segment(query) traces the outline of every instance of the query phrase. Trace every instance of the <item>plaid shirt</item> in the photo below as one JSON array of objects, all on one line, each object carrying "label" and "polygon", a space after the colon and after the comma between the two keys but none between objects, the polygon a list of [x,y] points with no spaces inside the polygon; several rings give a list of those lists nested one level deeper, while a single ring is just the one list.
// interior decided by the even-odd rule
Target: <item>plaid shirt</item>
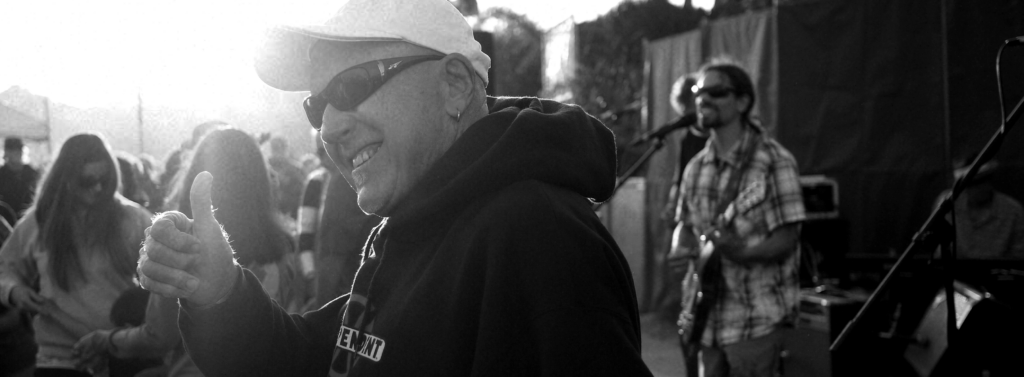
[{"label": "plaid shirt", "polygon": [[[731,229],[750,247],[759,243],[778,227],[804,220],[805,214],[798,177],[797,165],[793,156],[776,141],[767,136],[758,125],[744,127],[740,142],[721,158],[716,152],[715,135],[709,139],[705,148],[690,161],[684,172],[677,209],[677,220],[693,228],[699,234],[705,234],[715,223],[718,201],[725,193],[731,175],[736,174],[740,160],[750,148],[755,148],[748,166],[739,184],[739,196],[725,213],[732,215]],[[799,249],[782,262],[745,267],[723,258],[722,271],[726,287],[717,307],[712,310],[703,340],[708,345],[725,345],[765,335],[793,319],[796,314],[799,290],[798,275]],[[740,206],[735,204],[754,199]]]}]

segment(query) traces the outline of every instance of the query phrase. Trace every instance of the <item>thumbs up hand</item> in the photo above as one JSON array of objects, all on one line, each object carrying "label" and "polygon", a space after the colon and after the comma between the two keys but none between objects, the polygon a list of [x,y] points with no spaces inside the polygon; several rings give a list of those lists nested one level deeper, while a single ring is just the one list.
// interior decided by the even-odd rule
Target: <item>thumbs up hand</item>
[{"label": "thumbs up hand", "polygon": [[222,301],[232,291],[238,273],[231,249],[220,225],[214,217],[210,192],[213,178],[208,172],[202,172],[196,178],[191,188],[190,197],[194,220],[190,220],[179,212],[166,212],[159,215],[147,232],[147,237],[140,255],[138,271],[143,288],[164,296],[186,299],[192,306],[206,306]]}]

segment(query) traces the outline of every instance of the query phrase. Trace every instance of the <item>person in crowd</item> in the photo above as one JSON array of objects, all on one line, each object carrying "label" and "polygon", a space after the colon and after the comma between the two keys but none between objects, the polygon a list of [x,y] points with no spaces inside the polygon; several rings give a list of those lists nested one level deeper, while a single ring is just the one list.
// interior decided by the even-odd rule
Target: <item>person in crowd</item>
[{"label": "person in crowd", "polygon": [[140,246],[144,238],[144,231],[151,222],[149,211],[118,194],[119,170],[110,148],[100,135],[91,133],[73,135],[63,144],[53,164],[45,175],[36,200],[0,251],[0,299],[3,303],[36,314],[33,323],[36,341],[39,346],[35,364],[37,376],[64,376],[89,375],[88,371],[77,371],[73,354],[73,346],[80,337],[94,330],[114,328],[110,315],[112,305],[123,292],[134,286],[133,277]]},{"label": "person in crowd", "polygon": [[191,138],[182,143],[179,147],[171,151],[165,161],[163,170],[160,176],[159,182],[159,186],[165,190],[174,185],[173,181],[177,176],[184,160],[188,159],[188,153],[195,147],[205,134],[219,127],[228,126],[228,123],[220,120],[212,120],[194,126]]},{"label": "person in crowd", "polygon": [[[357,194],[332,165],[330,174],[325,181],[322,210],[316,239],[317,245],[316,263],[319,272],[316,277],[315,303],[320,306],[350,291],[357,271],[361,263],[363,247],[373,228],[379,224],[381,220],[378,216],[365,213],[361,210],[357,202]],[[331,159],[324,158],[329,164]]]},{"label": "person in crowd", "polygon": [[365,213],[358,207],[356,194],[338,173],[327,155],[318,131],[314,133],[319,159],[324,165],[310,174],[307,179],[299,212],[299,249],[303,264],[303,274],[312,281],[313,305],[319,307],[349,291],[360,264],[363,245],[372,230],[380,221],[379,217]]},{"label": "person in crowd", "polygon": [[[300,283],[297,266],[287,257],[291,250],[291,239],[273,212],[271,182],[265,160],[255,139],[243,131],[228,127],[221,127],[210,132],[201,139],[189,161],[185,161],[182,179],[171,190],[168,200],[169,208],[191,215],[191,206],[188,191],[194,178],[202,172],[209,172],[219,177],[211,193],[212,202],[225,232],[231,236],[230,242],[238,262],[254,273],[262,290],[272,299],[291,312],[297,312],[301,303],[291,300],[297,296],[293,284]],[[118,358],[157,357],[173,349],[169,362],[169,376],[196,376],[201,375],[182,347],[178,347],[180,338],[175,322],[177,318],[177,305],[174,299],[151,294],[144,324],[133,328],[97,331],[83,338],[77,345],[84,365],[110,354]]]},{"label": "person in crowd", "polygon": [[300,264],[302,275],[306,282],[311,302],[316,291],[316,264],[315,260],[319,250],[319,244],[318,237],[321,225],[325,188],[332,176],[333,172],[329,160],[320,140],[319,132],[312,130],[311,135],[316,148],[317,159],[322,165],[307,174],[303,187],[303,192],[297,214],[297,249],[299,253]]},{"label": "person in crowd", "polygon": [[36,354],[39,348],[35,342],[31,325],[32,317],[26,312],[0,303],[0,376],[19,377],[31,377],[34,373]]},{"label": "person in crowd", "polygon": [[179,211],[191,217],[191,208],[189,190],[196,176],[205,171],[220,177],[212,193],[213,202],[225,232],[233,237],[230,241],[238,263],[255,273],[263,282],[262,286],[281,306],[295,311],[293,283],[298,274],[298,267],[289,256],[294,250],[292,239],[274,212],[271,183],[266,160],[252,136],[238,129],[222,127],[207,134],[196,148],[193,156],[188,162],[183,178],[172,188],[168,197],[168,209]]},{"label": "person in crowd", "polygon": [[124,151],[116,151],[115,154],[121,174],[121,180],[120,184],[122,196],[144,207],[149,207],[149,193],[145,191],[143,181],[147,178],[144,174],[141,161],[133,155]]},{"label": "person in crowd", "polygon": [[276,204],[279,211],[295,220],[303,191],[303,184],[305,177],[298,162],[290,156],[287,140],[280,136],[275,136],[270,139],[270,155],[268,161],[272,174],[275,178],[276,186]]},{"label": "person in crowd", "polygon": [[[31,325],[31,318],[27,312],[0,303],[0,376],[23,377],[28,377],[33,375],[35,363],[35,355],[38,348],[35,343]],[[13,226],[5,216],[0,216],[0,248],[13,231]],[[10,218],[16,223],[14,211],[10,209]]]},{"label": "person in crowd", "polygon": [[[692,158],[705,147],[708,139],[707,131],[698,127],[688,127],[683,131],[683,135],[680,140],[679,159],[674,171],[672,184],[661,218],[675,225],[676,210],[679,191],[679,186],[682,181],[683,172],[686,166]],[[670,103],[674,110],[680,117],[695,112],[694,98],[695,99],[693,88],[696,84],[696,79],[693,74],[687,74],[679,77],[674,83],[672,87]]]},{"label": "person in crowd", "polygon": [[[0,376],[32,376],[37,349],[31,327],[31,318],[26,311],[0,304]],[[23,207],[17,210],[2,200],[18,197],[27,192],[29,196],[24,202],[31,204],[31,196],[35,189],[34,185],[38,174],[32,167],[24,163],[23,154],[25,149],[20,138],[6,138],[4,160],[11,160],[0,167],[0,247],[10,237],[14,227],[23,211]],[[30,176],[32,182],[26,187],[23,178]],[[17,202],[23,202],[19,199],[12,199]]]},{"label": "person in crowd", "polygon": [[718,270],[705,269],[701,281],[719,286],[718,295],[708,294],[701,298],[713,304],[707,314],[707,326],[702,330],[691,327],[701,322],[685,309],[678,324],[702,338],[699,348],[705,376],[768,376],[776,374],[782,345],[782,329],[792,324],[798,303],[799,225],[806,217],[802,201],[796,161],[792,155],[750,118],[756,98],[751,78],[739,65],[723,61],[713,61],[700,69],[695,93],[699,124],[711,134],[707,146],[686,165],[681,183],[673,253],[695,256],[703,249],[699,237],[707,237],[714,242],[712,258],[718,258]]},{"label": "person in crowd", "polygon": [[214,174],[199,174],[192,188],[192,234],[180,232],[170,220],[154,220],[139,267],[142,285],[154,293],[182,298],[178,325],[194,360],[206,375],[319,375],[342,376],[383,375],[607,375],[651,376],[640,355],[639,317],[634,287],[625,257],[592,210],[592,202],[609,198],[615,182],[615,146],[611,131],[577,106],[532,98],[486,98],[489,62],[463,16],[446,0],[351,0],[324,26],[273,28],[257,59],[257,72],[266,83],[283,90],[305,90],[314,93],[303,104],[310,122],[321,131],[326,151],[355,193],[361,210],[384,217],[364,246],[363,260],[350,293],[301,316],[289,316],[263,292],[253,274],[233,261],[232,251],[215,218],[208,192],[221,178]]},{"label": "person in crowd", "polygon": [[[968,259],[997,259],[1001,258],[1014,259],[1024,258],[1024,209],[1017,200],[995,189],[992,180],[999,167],[999,162],[993,159],[983,164],[955,202],[954,207],[956,230],[956,257]],[[953,177],[958,180],[965,175],[976,157],[975,155],[959,161],[954,166]],[[939,195],[940,202],[952,194],[949,189]]]},{"label": "person in crowd", "polygon": [[[21,218],[24,212],[32,203],[37,182],[39,178],[39,172],[31,166],[24,163],[24,143],[20,138],[11,137],[4,139],[4,152],[3,159],[4,163],[0,168],[0,200],[13,210],[17,218]],[[15,224],[8,219],[12,226]]]},{"label": "person in crowd", "polygon": [[[308,153],[301,156],[299,160],[299,164],[302,170],[304,176],[308,178],[311,173],[323,166],[330,164],[330,162],[322,160],[320,156],[324,156],[326,159],[326,155],[318,152]],[[317,141],[319,141],[319,136],[317,133]]]},{"label": "person in crowd", "polygon": [[146,208],[152,212],[157,212],[164,208],[164,188],[160,186],[159,180],[161,175],[160,167],[155,157],[146,153],[142,153],[135,156],[139,162],[139,172],[137,181],[140,190],[145,193],[147,200]]}]

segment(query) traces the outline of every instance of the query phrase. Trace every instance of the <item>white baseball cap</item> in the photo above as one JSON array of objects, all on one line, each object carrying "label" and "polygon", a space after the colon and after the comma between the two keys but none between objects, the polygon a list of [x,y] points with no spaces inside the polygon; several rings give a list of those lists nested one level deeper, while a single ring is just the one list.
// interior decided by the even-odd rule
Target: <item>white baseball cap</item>
[{"label": "white baseball cap", "polygon": [[311,63],[308,52],[316,40],[352,42],[365,41],[402,41],[432,49],[444,54],[459,53],[468,58],[477,74],[487,83],[487,72],[490,67],[490,58],[482,52],[480,44],[473,38],[473,30],[458,10],[448,0],[350,0],[331,18],[322,25],[281,25],[270,28],[256,54],[255,65],[258,76],[267,84],[283,91],[310,91],[312,86],[310,82]]}]

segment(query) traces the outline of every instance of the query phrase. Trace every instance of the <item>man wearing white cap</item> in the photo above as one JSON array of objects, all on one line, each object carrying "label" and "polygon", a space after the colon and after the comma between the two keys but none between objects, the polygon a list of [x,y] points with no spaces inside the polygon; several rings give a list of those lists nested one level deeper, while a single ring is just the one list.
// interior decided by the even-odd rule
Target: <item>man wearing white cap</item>
[{"label": "man wearing white cap", "polygon": [[328,154],[357,194],[360,209],[384,218],[369,238],[351,292],[303,316],[289,316],[268,298],[253,275],[233,262],[230,248],[211,211],[208,190],[217,178],[202,173],[192,185],[194,221],[171,221],[162,216],[153,223],[139,266],[142,286],[156,293],[182,298],[178,323],[191,356],[206,375],[366,376],[651,375],[640,356],[639,322],[631,273],[618,247],[591,209],[591,200],[607,200],[615,184],[615,145],[611,131],[578,107],[532,98],[486,98],[485,91],[490,60],[472,38],[472,30],[454,7],[445,0],[352,0],[324,25],[271,29],[255,64],[261,80],[278,89],[314,93],[302,104],[313,127],[319,129]]}]

